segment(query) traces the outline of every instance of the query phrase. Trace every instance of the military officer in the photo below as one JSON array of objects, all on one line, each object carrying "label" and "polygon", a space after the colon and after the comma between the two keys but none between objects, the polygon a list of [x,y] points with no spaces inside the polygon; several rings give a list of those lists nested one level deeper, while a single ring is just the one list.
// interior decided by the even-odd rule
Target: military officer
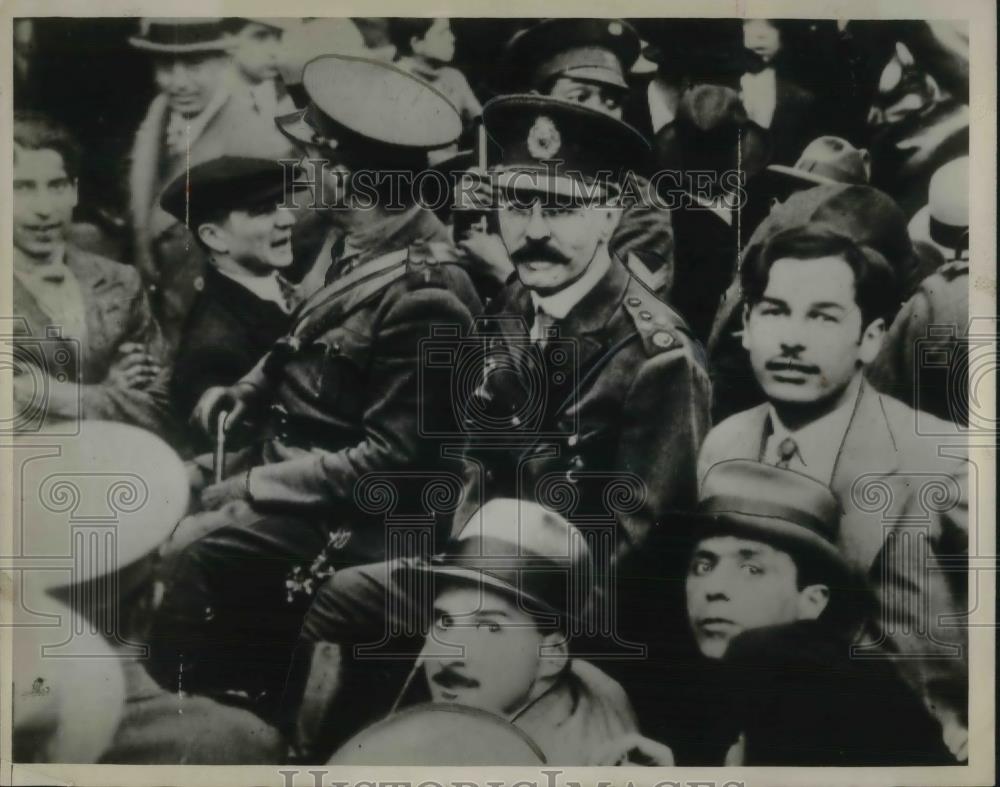
[{"label": "military officer", "polygon": [[[382,511],[374,515],[361,480],[367,476],[402,478],[394,492],[401,509],[424,499],[411,486],[446,472],[438,444],[420,432],[440,433],[435,420],[450,413],[450,392],[433,389],[437,378],[420,373],[421,345],[434,326],[446,326],[455,335],[468,328],[479,304],[469,279],[444,241],[443,227],[421,206],[411,203],[394,210],[375,200],[355,203],[351,174],[367,164],[397,170],[416,166],[429,149],[450,145],[462,130],[459,116],[447,101],[419,80],[382,62],[331,56],[312,61],[303,73],[310,106],[276,121],[312,162],[314,197],[339,190],[344,200],[325,211],[326,197],[316,203],[323,217],[337,224],[326,285],[297,309],[290,333],[233,387],[209,389],[195,408],[195,419],[208,430],[226,410],[225,433],[235,437],[242,427],[255,440],[230,462],[228,477],[201,490],[202,512],[182,520],[166,549],[165,594],[155,627],[154,652],[158,676],[195,693],[238,689],[266,701],[284,678],[285,663],[315,583],[344,565],[382,559],[387,536]],[[245,429],[255,419],[261,430]]]}]

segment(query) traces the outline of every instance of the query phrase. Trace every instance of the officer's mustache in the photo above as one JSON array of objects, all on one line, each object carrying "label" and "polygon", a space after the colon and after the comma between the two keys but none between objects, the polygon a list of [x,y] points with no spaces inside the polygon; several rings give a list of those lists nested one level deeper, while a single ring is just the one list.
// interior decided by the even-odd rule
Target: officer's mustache
[{"label": "officer's mustache", "polygon": [[513,263],[526,263],[544,261],[559,264],[567,264],[571,259],[545,242],[529,242],[512,253],[510,257]]},{"label": "officer's mustache", "polygon": [[479,686],[479,681],[456,672],[447,668],[433,676],[432,680],[446,689],[450,689],[458,687],[467,688],[475,688]]}]

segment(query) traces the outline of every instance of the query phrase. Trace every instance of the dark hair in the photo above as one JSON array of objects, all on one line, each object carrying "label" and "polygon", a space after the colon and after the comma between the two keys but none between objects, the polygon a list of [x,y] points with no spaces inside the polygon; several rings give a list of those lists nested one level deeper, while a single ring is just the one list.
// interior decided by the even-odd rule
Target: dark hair
[{"label": "dark hair", "polygon": [[60,154],[68,177],[74,180],[78,178],[81,155],[80,146],[68,130],[44,114],[31,111],[18,111],[14,113],[13,134],[14,144],[27,150],[53,150]]},{"label": "dark hair", "polygon": [[796,586],[799,591],[811,585],[825,585],[829,591],[829,601],[819,619],[826,625],[846,635],[853,634],[862,621],[875,612],[875,598],[867,580],[857,572],[837,564],[826,555],[798,544],[777,540],[770,545],[785,552],[790,556],[796,568]]},{"label": "dark hair", "polygon": [[844,260],[855,274],[855,300],[861,311],[864,328],[880,317],[886,319],[897,309],[899,300],[896,279],[892,268],[880,253],[869,247],[861,246],[848,236],[831,227],[820,225],[812,225],[783,230],[777,233],[764,243],[758,252],[745,259],[740,271],[742,294],[746,303],[752,306],[761,300],[766,289],[771,268],[776,261],[782,259],[810,260],[828,257],[835,257]]},{"label": "dark hair", "polygon": [[399,55],[412,55],[411,38],[423,39],[434,22],[434,18],[389,17],[388,22],[388,37]]}]

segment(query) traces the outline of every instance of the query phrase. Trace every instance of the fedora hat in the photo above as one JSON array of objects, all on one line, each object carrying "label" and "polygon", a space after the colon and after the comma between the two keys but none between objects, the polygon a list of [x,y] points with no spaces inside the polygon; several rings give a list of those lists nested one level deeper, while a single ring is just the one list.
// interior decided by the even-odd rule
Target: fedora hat
[{"label": "fedora hat", "polygon": [[703,479],[695,516],[695,537],[699,539],[722,534],[744,535],[755,540],[806,551],[822,559],[833,569],[840,573],[848,572],[848,566],[837,544],[840,530],[841,506],[829,487],[804,474],[751,460],[735,459],[717,463],[708,470]]},{"label": "fedora hat", "polygon": [[794,166],[774,164],[768,166],[768,170],[809,185],[837,183],[866,184],[870,181],[871,169],[870,153],[865,149],[857,149],[843,138],[832,136],[822,136],[810,143],[805,149]]},{"label": "fedora hat", "polygon": [[155,53],[167,53],[180,54],[230,51],[234,43],[226,37],[222,18],[198,17],[195,18],[143,18],[140,22],[140,30],[138,35],[129,38],[129,43],[135,48]]},{"label": "fedora hat", "polygon": [[[502,594],[519,599],[528,611],[557,616],[562,621],[580,617],[591,600],[595,585],[594,567],[590,550],[580,531],[562,517],[536,503],[508,498],[499,498],[490,501],[477,510],[442,553],[432,558],[429,565],[419,570],[432,574],[437,579],[490,588]],[[570,594],[574,591],[579,594],[576,599]]]}]

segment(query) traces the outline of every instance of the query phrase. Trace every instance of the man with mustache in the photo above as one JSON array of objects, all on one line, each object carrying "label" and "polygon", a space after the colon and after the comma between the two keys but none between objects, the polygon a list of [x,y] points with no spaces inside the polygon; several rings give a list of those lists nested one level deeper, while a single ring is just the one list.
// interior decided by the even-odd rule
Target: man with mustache
[{"label": "man with mustache", "polygon": [[[948,424],[923,414],[919,431],[913,409],[876,391],[865,381],[865,369],[880,352],[888,317],[898,304],[896,281],[885,257],[829,225],[808,223],[779,230],[752,248],[741,269],[744,316],[743,346],[748,350],[753,373],[769,401],[724,420],[707,436],[699,458],[699,477],[722,459],[749,458],[804,473],[831,487],[844,510],[837,543],[850,567],[869,578],[880,607],[865,636],[866,653],[899,658],[903,674],[942,724],[944,739],[956,756],[963,756],[966,738],[967,666],[964,630],[944,621],[967,610],[965,585],[951,581],[941,569],[943,556],[963,562],[968,553],[968,465],[964,448],[943,445],[933,436],[949,434]],[[917,548],[910,548],[905,523],[923,522]],[[941,494],[929,503],[931,488]]]},{"label": "man with mustache", "polygon": [[292,311],[299,301],[293,287],[280,273],[292,264],[292,229],[296,221],[293,212],[284,206],[284,168],[275,161],[260,159],[224,156],[195,166],[170,183],[161,198],[161,207],[179,220],[187,223],[210,262],[205,274],[205,285],[188,317],[170,380],[171,399],[179,419],[186,421],[202,394],[212,386],[229,386],[249,371],[289,327]]}]

